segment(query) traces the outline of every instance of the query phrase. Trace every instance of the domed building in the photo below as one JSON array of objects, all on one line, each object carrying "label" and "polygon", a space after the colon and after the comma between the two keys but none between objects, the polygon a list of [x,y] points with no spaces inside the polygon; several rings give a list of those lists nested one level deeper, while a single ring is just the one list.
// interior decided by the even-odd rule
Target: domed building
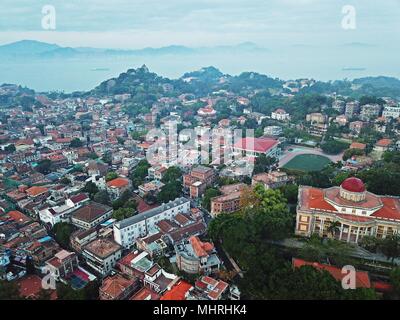
[{"label": "domed building", "polygon": [[305,236],[311,236],[311,234],[318,234],[322,237],[332,237],[343,241],[357,243],[366,235],[381,238],[400,232],[400,198],[389,196],[379,196],[367,191],[366,187],[362,180],[354,177],[344,180],[340,187],[334,187],[323,189],[306,186],[299,186],[299,192],[295,234]]}]

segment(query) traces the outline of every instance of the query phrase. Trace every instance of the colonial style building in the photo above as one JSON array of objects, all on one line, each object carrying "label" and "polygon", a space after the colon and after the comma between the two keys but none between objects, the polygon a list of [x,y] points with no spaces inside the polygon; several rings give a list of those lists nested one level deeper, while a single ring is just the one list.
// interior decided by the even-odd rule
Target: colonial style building
[{"label": "colonial style building", "polygon": [[214,217],[219,214],[223,212],[227,213],[234,212],[240,209],[240,204],[241,196],[243,192],[247,187],[247,185],[243,183],[237,183],[239,184],[227,185],[220,188],[222,195],[215,197],[211,199],[211,215]]},{"label": "colonial style building", "polygon": [[297,235],[308,236],[315,233],[325,237],[331,236],[339,240],[348,242],[357,243],[365,236],[373,236],[379,238],[383,238],[398,233],[400,229],[400,198],[388,196],[379,196],[367,191],[363,182],[357,178],[352,177],[345,180],[340,187],[333,187],[325,189],[321,189],[305,186],[300,186],[299,191],[299,200],[297,208],[296,228],[295,232]]}]

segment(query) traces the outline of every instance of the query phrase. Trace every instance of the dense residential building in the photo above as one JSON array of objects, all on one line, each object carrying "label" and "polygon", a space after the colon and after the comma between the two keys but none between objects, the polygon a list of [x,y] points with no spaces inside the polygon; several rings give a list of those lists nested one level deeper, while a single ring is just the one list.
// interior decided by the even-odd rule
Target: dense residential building
[{"label": "dense residential building", "polygon": [[102,284],[99,290],[99,296],[100,300],[124,300],[129,298],[139,285],[136,279],[129,278],[119,274],[115,274],[117,275],[107,277],[107,278],[103,279]]},{"label": "dense residential building", "polygon": [[[342,183],[340,187],[333,187],[326,189],[322,189],[304,186],[300,186],[299,191],[295,234],[297,235],[308,236],[315,233],[325,237],[332,236],[336,239],[348,242],[358,243],[365,236],[373,236],[379,238],[383,238],[400,232],[400,199],[396,197],[386,196],[379,196],[367,191],[365,185],[360,179],[354,178],[348,178]],[[339,222],[340,226],[339,230],[332,235],[330,234],[329,229],[330,225],[335,222]]]},{"label": "dense residential building", "polygon": [[183,183],[185,188],[189,190],[190,198],[197,198],[201,196],[205,191],[207,187],[211,186],[215,179],[215,170],[212,168],[200,165],[193,168],[190,173],[183,176]]},{"label": "dense residential building", "polygon": [[120,245],[109,239],[105,238],[100,238],[91,242],[84,247],[82,254],[85,259],[87,264],[100,275],[105,276],[109,274],[122,256],[122,249]]},{"label": "dense residential building", "polygon": [[247,189],[247,185],[243,183],[238,183],[240,184],[228,185],[224,186],[220,188],[221,196],[218,196],[211,199],[211,212],[210,210],[211,215],[215,217],[217,215],[221,213],[228,213],[238,211],[240,208],[241,197],[243,193]]},{"label": "dense residential building", "polygon": [[175,200],[157,207],[141,213],[127,219],[115,223],[113,227],[115,241],[125,248],[130,248],[134,245],[137,238],[144,237],[155,230],[156,223],[162,220],[167,219],[171,220],[180,213],[187,213],[190,209],[190,201],[185,198],[177,198]]},{"label": "dense residential building", "polygon": [[65,250],[62,250],[57,253],[50,260],[46,261],[46,266],[50,272],[55,278],[57,281],[63,279],[74,271],[78,266],[78,260],[77,255],[73,252],[69,252]]},{"label": "dense residential building", "polygon": [[379,104],[366,104],[361,107],[360,118],[363,121],[369,121],[373,119],[378,117],[380,115],[382,108]]},{"label": "dense residential building", "polygon": [[393,106],[385,105],[382,114],[382,116],[386,118],[391,118],[396,119],[400,117],[400,106]]},{"label": "dense residential building", "polygon": [[187,273],[192,274],[211,274],[216,272],[220,269],[221,262],[217,255],[213,244],[208,242],[202,242],[197,236],[193,236],[189,238],[189,239],[175,245],[176,261],[178,269]]},{"label": "dense residential building", "polygon": [[90,203],[80,208],[73,212],[71,220],[73,224],[80,228],[85,229],[91,229],[105,221],[111,217],[113,212],[112,208],[102,204],[94,202],[90,202]]},{"label": "dense residential building", "polygon": [[278,136],[282,134],[283,132],[282,127],[278,126],[268,126],[264,128],[264,135],[271,136]]},{"label": "dense residential building", "polygon": [[107,182],[107,190],[110,196],[111,200],[115,200],[119,198],[124,192],[131,189],[131,182],[129,179],[120,177]]},{"label": "dense residential building", "polygon": [[277,109],[271,113],[271,118],[280,121],[286,121],[290,120],[290,115],[284,109],[280,108],[278,109]]},{"label": "dense residential building", "polygon": [[267,173],[263,173],[257,174],[252,177],[252,185],[254,186],[258,184],[262,184],[265,188],[269,189],[273,189],[278,188],[289,183],[293,182],[293,178],[289,176],[286,172],[280,171],[272,171],[274,172]]}]

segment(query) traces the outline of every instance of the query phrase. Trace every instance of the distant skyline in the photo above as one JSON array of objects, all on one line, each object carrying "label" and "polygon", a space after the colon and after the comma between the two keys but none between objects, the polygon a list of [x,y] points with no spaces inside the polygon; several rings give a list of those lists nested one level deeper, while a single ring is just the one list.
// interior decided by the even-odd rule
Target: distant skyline
[{"label": "distant skyline", "polygon": [[[354,42],[383,47],[398,48],[400,38],[400,0],[384,0],[380,1],[368,0],[339,0],[335,1],[323,0],[203,0],[199,1],[177,0],[162,1],[158,0],[65,0],[1,0],[0,5],[2,16],[0,23],[0,43],[4,44],[25,39],[31,39],[75,47],[86,46],[105,48],[135,49],[147,47],[159,47],[171,45],[183,45],[192,47],[226,45],[231,45],[249,41],[266,48],[287,45],[314,46],[341,45]],[[42,8],[46,5],[53,5],[56,11],[56,31],[44,31],[41,26]],[[345,30],[340,26],[343,17],[342,8],[346,5],[353,5],[356,10],[357,26],[355,30]]]}]

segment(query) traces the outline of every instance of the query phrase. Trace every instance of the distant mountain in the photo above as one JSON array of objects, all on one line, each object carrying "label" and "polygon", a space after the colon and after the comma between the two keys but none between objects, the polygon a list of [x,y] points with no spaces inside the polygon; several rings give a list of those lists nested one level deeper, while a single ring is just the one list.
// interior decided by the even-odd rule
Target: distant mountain
[{"label": "distant mountain", "polygon": [[376,88],[390,88],[400,90],[400,80],[396,78],[392,77],[381,76],[377,77],[367,77],[356,79],[353,80],[353,83],[359,85],[368,85],[372,86]]},{"label": "distant mountain", "polygon": [[31,40],[24,40],[16,42],[0,46],[0,55],[18,56],[23,55],[36,55],[45,53],[51,51],[61,49],[58,45],[52,44]]},{"label": "distant mountain", "polygon": [[62,47],[55,44],[51,44],[32,40],[25,40],[0,46],[0,56],[13,58],[24,57],[40,58],[44,59],[53,58],[74,58],[80,56],[140,56],[145,55],[149,56],[154,55],[178,55],[218,53],[224,53],[253,52],[257,50],[267,51],[265,48],[259,48],[256,44],[249,42],[231,46],[202,47],[198,48],[191,48],[179,45],[174,45],[157,48],[146,48],[133,50],[105,49],[85,47],[72,48],[70,47]]}]

